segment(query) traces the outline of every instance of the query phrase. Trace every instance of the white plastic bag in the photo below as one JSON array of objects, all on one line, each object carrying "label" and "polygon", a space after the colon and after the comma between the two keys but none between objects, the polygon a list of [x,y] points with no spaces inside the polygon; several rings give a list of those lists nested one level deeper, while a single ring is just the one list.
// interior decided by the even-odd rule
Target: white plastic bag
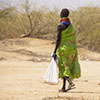
[{"label": "white plastic bag", "polygon": [[58,82],[58,69],[56,61],[55,62],[54,58],[52,58],[51,62],[48,67],[44,75],[44,82],[51,84],[57,84]]}]

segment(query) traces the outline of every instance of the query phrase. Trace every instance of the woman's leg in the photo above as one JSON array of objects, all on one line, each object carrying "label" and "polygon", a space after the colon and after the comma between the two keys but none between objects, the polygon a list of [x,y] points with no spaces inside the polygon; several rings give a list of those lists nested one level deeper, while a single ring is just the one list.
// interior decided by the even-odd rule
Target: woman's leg
[{"label": "woman's leg", "polygon": [[63,83],[62,90],[65,90],[66,88],[66,80],[64,76],[63,79]]},{"label": "woman's leg", "polygon": [[68,82],[69,83],[68,88],[67,90],[71,89],[71,87],[75,86],[75,85],[68,76],[65,76],[65,77]]},{"label": "woman's leg", "polygon": [[[71,89],[71,87],[75,86],[75,84],[71,81],[69,77],[65,76],[63,78],[63,85],[61,90],[58,91],[62,92],[66,92]],[[66,80],[67,80],[69,84],[67,90],[66,89]]]},{"label": "woman's leg", "polygon": [[60,92],[66,92],[66,79],[67,78],[63,77],[63,85],[61,90],[58,91]]}]

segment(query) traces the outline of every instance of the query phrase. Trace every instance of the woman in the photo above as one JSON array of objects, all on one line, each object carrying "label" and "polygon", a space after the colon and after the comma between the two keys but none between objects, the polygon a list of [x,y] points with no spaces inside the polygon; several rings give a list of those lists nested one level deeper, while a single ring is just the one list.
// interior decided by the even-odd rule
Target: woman
[{"label": "woman", "polygon": [[[69,15],[69,10],[67,9],[62,9],[61,13],[60,14],[61,19],[60,23],[57,28],[57,36],[56,45],[53,55],[54,59],[55,57],[55,60],[58,55],[59,62],[58,60],[59,74],[59,78],[62,78],[63,80],[63,85],[61,90],[59,91],[65,92],[69,90],[74,86],[76,85],[72,82],[73,79],[81,77],[80,76],[80,66],[78,60],[77,52],[76,43],[76,39],[75,34],[76,34],[75,30],[68,17]],[[66,89],[66,80],[67,80],[69,84],[67,90]],[[56,54],[57,51],[57,55]]]}]

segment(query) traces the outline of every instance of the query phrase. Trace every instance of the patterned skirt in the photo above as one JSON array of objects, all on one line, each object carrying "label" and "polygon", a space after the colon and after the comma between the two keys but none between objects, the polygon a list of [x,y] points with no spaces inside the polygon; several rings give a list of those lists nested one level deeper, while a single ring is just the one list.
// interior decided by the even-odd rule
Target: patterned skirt
[{"label": "patterned skirt", "polygon": [[69,36],[71,37],[63,38],[62,37],[61,41],[60,45],[57,50],[58,60],[59,74],[59,78],[63,78],[64,76],[68,76],[71,80],[75,78],[79,78],[81,75],[80,67],[78,59],[77,51],[76,44],[76,37],[74,36]]}]

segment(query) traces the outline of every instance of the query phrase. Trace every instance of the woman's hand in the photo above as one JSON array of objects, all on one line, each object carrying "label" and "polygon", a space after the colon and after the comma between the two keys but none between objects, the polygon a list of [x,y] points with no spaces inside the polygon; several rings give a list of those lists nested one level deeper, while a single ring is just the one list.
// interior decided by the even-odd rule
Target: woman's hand
[{"label": "woman's hand", "polygon": [[52,56],[55,60],[57,58],[57,54],[55,53],[54,52]]}]

